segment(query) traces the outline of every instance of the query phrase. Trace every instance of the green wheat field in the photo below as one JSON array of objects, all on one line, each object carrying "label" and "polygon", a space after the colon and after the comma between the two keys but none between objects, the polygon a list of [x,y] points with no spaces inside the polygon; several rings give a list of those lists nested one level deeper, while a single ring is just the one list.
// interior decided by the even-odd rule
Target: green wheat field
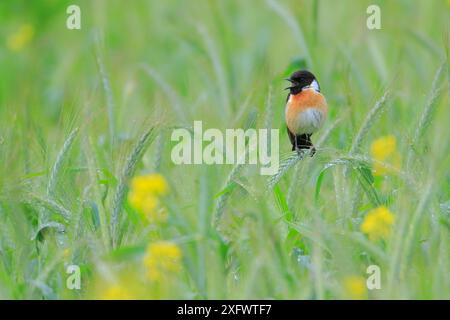
[{"label": "green wheat field", "polygon": [[[0,2],[0,299],[450,299],[450,170],[449,39],[450,3],[446,0],[422,1],[240,0],[156,1],[19,0]],[[259,175],[260,165],[175,165],[171,159],[173,129],[192,129],[194,120],[203,121],[203,128],[280,129],[280,171],[272,176]],[[314,72],[330,108],[324,127],[311,137],[318,151],[312,158],[292,152],[284,121],[286,77],[299,68]],[[381,29],[368,30],[366,8],[375,3],[381,10]],[[67,7],[75,3],[81,10],[81,29],[67,29]]]}]

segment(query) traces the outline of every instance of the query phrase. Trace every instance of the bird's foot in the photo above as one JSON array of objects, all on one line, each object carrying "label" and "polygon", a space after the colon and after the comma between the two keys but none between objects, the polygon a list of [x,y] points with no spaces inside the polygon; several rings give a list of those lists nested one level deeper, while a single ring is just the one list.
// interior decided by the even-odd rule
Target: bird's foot
[{"label": "bird's foot", "polygon": [[316,152],[316,150],[314,146],[309,146],[311,147],[303,148],[297,148],[295,149],[297,153],[299,156],[307,152],[308,150],[309,152],[309,154],[312,158]]}]

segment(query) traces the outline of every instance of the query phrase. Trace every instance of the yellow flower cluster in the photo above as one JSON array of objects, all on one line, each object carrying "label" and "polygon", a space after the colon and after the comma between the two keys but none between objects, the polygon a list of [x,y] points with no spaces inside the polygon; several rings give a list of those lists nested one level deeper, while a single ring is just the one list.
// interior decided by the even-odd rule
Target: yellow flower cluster
[{"label": "yellow flower cluster", "polygon": [[132,179],[131,184],[130,191],[128,195],[128,200],[131,206],[140,213],[144,215],[149,221],[154,223],[163,222],[167,219],[166,211],[160,206],[160,198],[168,193],[168,184],[162,175],[158,174],[149,174],[151,175],[139,176]]},{"label": "yellow flower cluster", "polygon": [[10,35],[7,39],[7,43],[6,44],[9,50],[14,51],[19,51],[23,49],[32,39],[34,35],[34,30],[33,26],[28,24],[24,24],[14,33]]},{"label": "yellow flower cluster", "polygon": [[395,217],[385,206],[381,206],[368,212],[361,226],[361,231],[369,236],[369,240],[376,241],[380,239],[387,239],[391,232],[392,226],[394,223]]},{"label": "yellow flower cluster", "polygon": [[[126,300],[146,298],[156,299],[161,298],[168,297],[174,285],[177,285],[176,276],[182,269],[182,251],[178,245],[169,241],[156,241],[148,244],[145,254],[139,267],[144,269],[135,269],[135,266],[129,269],[122,269],[122,272],[115,274],[113,278],[99,279],[95,284],[94,294],[93,298],[103,300]],[[142,281],[146,279],[150,280],[150,282]],[[141,270],[145,272],[135,272]]]},{"label": "yellow flower cluster", "polygon": [[178,273],[181,269],[181,261],[182,253],[179,247],[175,244],[170,242],[164,241],[160,241],[158,242],[152,243],[148,246],[146,254],[144,258],[144,264],[146,268],[147,276],[150,280],[155,281],[161,280],[165,276],[171,274]]},{"label": "yellow flower cluster", "polygon": [[133,299],[132,295],[128,291],[127,289],[119,285],[115,284],[107,288],[104,293],[100,296],[100,300],[129,300]]},{"label": "yellow flower cluster", "polygon": [[379,162],[391,162],[395,167],[399,166],[400,159],[397,150],[397,144],[395,136],[391,135],[387,135],[379,138],[372,142],[370,149],[370,153],[372,158],[378,162],[374,162],[373,174],[378,176],[387,174],[389,170],[383,165]]},{"label": "yellow flower cluster", "polygon": [[350,276],[345,278],[343,283],[344,285],[345,294],[348,298],[356,300],[367,299],[367,288],[366,283],[364,278],[359,276]]}]

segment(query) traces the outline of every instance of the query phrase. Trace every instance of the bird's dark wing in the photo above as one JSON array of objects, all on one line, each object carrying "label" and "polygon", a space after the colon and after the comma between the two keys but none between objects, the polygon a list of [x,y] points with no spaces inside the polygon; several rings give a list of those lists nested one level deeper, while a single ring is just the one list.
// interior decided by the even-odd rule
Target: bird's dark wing
[{"label": "bird's dark wing", "polygon": [[[292,145],[292,151],[294,151],[295,150],[296,142],[295,134],[294,134],[290,131],[288,127],[287,126],[287,130],[290,141]],[[287,96],[286,100],[286,104],[289,99],[290,95],[290,92]]]},{"label": "bird's dark wing", "polygon": [[291,143],[292,145],[292,151],[296,150],[295,149],[296,143],[296,139],[295,134],[292,133],[289,129],[290,128],[287,128],[287,132]]}]

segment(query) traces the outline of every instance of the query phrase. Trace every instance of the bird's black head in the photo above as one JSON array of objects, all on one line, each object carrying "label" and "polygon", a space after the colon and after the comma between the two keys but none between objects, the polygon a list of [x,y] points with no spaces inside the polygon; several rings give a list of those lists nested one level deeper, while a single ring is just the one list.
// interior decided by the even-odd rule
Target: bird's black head
[{"label": "bird's black head", "polygon": [[285,88],[290,90],[290,94],[294,94],[294,95],[302,91],[302,89],[310,87],[320,92],[320,88],[318,83],[314,75],[310,72],[306,70],[301,70],[293,73],[290,77],[286,79],[287,81],[291,82],[292,86]]}]

